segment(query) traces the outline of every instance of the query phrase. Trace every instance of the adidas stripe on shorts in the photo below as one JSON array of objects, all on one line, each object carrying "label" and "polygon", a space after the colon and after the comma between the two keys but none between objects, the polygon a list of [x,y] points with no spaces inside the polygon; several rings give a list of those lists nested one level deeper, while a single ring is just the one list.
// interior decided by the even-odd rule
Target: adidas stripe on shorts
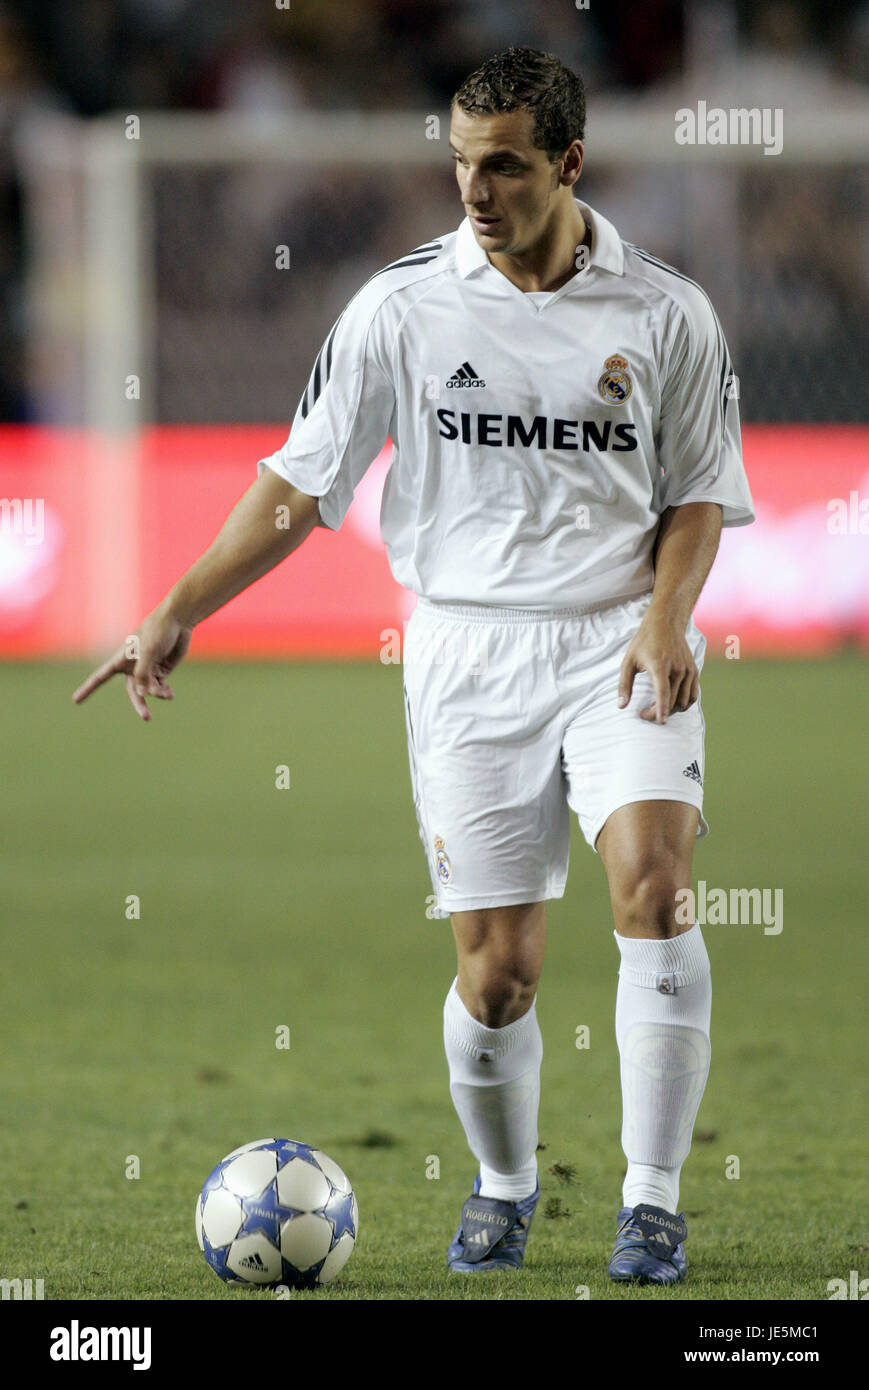
[{"label": "adidas stripe on shorts", "polygon": [[[544,612],[419,601],[405,631],[404,690],[412,786],[419,827],[428,861],[440,918],[455,911],[547,900],[563,896],[568,871],[570,810],[576,812],[585,838],[592,847],[609,815],[622,805],[643,800],[672,800],[695,805],[701,813],[697,837],[709,833],[703,815],[704,721],[699,699],[687,711],[672,713],[664,726],[638,716],[655,698],[648,673],[637,673],[629,706],[617,707],[619,667],[652,597],[650,593],[614,605]],[[691,619],[685,637],[700,670],[707,643]]]}]

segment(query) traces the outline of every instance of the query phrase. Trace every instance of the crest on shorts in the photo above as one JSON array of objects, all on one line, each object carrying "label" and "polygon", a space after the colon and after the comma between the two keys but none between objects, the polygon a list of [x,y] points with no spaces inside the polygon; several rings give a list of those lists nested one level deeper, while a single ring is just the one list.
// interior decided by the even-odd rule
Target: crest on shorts
[{"label": "crest on shorts", "polygon": [[632,381],[628,371],[628,360],[616,353],[607,358],[604,364],[604,371],[598,382],[598,390],[601,397],[609,403],[618,405],[624,403],[632,393]]},{"label": "crest on shorts", "polygon": [[442,837],[434,836],[434,846],[438,877],[441,883],[446,884],[450,882],[452,874],[452,870],[450,861],[445,851],[445,843]]}]

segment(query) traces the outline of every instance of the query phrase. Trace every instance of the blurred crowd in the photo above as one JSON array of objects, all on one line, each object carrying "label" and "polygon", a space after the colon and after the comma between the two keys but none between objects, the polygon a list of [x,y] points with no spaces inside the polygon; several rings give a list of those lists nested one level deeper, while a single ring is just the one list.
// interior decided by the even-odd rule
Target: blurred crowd
[{"label": "blurred crowd", "polygon": [[[515,41],[556,53],[584,76],[593,114],[595,94],[653,97],[677,91],[688,63],[697,71],[704,64],[702,16],[717,12],[733,29],[733,77],[747,74],[793,101],[809,90],[818,104],[831,94],[864,93],[869,82],[869,0],[622,0],[615,5],[593,0],[587,9],[577,0],[62,0],[0,0],[0,420],[25,420],[34,414],[26,370],[26,315],[22,287],[28,249],[27,224],[15,138],[17,124],[34,111],[54,110],[88,118],[116,110],[176,109],[280,112],[304,109],[413,110],[444,113],[461,79],[487,55]],[[823,211],[796,189],[782,206],[766,207],[763,229],[753,236],[780,238],[782,222],[802,215],[806,236],[820,235]],[[839,222],[830,272],[834,279],[843,254],[864,258],[856,273],[866,283],[866,246],[855,249]],[[853,191],[855,224],[866,227],[865,182]],[[612,214],[618,226],[620,201],[616,189]],[[792,276],[798,293],[799,264],[786,271]],[[819,254],[817,245],[801,247],[806,256]],[[760,313],[758,332],[769,317]]]},{"label": "blurred crowd", "polygon": [[[617,5],[571,0],[280,0],[69,0],[49,5],[43,0],[4,0],[0,30],[4,82],[47,94],[85,116],[123,107],[278,109],[310,107],[365,109],[443,107],[463,77],[486,55],[516,41],[556,53],[583,72],[589,90],[643,90],[680,72],[685,56],[685,19],[693,0],[621,0]],[[856,0],[738,0],[729,4],[749,52],[772,51],[799,65],[814,66],[819,57],[840,76],[865,81],[869,6]],[[370,80],[373,72],[389,74],[387,82]],[[714,6],[717,0],[695,0],[701,6]]]}]

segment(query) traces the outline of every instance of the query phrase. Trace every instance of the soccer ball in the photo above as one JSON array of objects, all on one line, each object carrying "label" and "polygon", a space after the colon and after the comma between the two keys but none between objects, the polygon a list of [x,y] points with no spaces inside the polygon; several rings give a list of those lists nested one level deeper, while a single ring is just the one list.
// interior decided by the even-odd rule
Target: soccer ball
[{"label": "soccer ball", "polygon": [[358,1229],[358,1206],[351,1186],[341,1167],[324,1153],[303,1143],[279,1138],[269,1138],[244,1144],[227,1155],[208,1176],[197,1199],[195,1217],[197,1240],[208,1264],[220,1278],[232,1284],[308,1288],[331,1281],[343,1267],[355,1246]]}]

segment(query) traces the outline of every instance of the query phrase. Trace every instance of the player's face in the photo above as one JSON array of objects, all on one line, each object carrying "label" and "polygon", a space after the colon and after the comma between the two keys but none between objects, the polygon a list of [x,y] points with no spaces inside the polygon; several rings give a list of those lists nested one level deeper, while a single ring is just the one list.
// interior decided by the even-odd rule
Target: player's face
[{"label": "player's face", "polygon": [[[574,180],[561,181],[561,162],[551,163],[545,151],[532,145],[534,114],[525,110],[489,115],[470,115],[454,106],[451,119],[450,140],[461,197],[478,243],[488,252],[517,255],[529,252],[547,235],[555,211]],[[572,150],[580,165],[582,147],[575,141]]]}]

